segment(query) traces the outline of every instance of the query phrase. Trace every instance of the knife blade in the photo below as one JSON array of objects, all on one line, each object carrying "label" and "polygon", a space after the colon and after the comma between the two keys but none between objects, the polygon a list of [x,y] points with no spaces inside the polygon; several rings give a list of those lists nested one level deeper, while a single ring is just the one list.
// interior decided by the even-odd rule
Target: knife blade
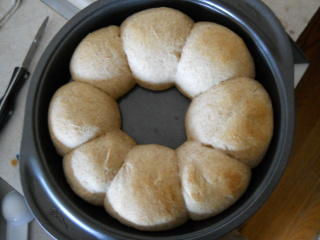
[{"label": "knife blade", "polygon": [[35,37],[32,42],[27,54],[23,62],[21,67],[15,67],[11,78],[8,86],[3,96],[0,100],[0,132],[13,113],[15,100],[23,84],[28,78],[30,74],[28,69],[43,36],[45,28],[47,24],[49,17],[46,18],[40,27]]}]

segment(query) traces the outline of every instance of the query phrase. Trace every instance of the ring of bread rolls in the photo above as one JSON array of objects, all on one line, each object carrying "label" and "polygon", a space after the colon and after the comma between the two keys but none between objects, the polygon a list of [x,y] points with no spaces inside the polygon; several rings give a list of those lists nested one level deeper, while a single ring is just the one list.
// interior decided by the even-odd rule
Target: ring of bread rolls
[{"label": "ring of bread rolls", "polygon": [[[273,112],[270,97],[262,85],[255,79],[255,70],[253,58],[242,39],[228,28],[212,22],[194,22],[190,17],[175,9],[161,7],[142,11],[128,17],[120,26],[110,26],[96,30],[85,37],[75,50],[70,63],[71,81],[56,91],[50,103],[48,120],[51,138],[57,151],[63,158],[63,165],[66,178],[73,191],[83,199],[92,204],[104,207],[109,214],[124,224],[140,230],[155,231],[171,229],[184,223],[189,219],[200,220],[214,216],[225,210],[239,199],[245,191],[250,181],[251,169],[259,164],[267,151],[273,132]],[[154,144],[144,145],[137,145],[133,139],[121,130],[121,116],[116,100],[126,94],[136,84],[151,90],[163,90],[175,86],[186,96],[192,100],[186,115],[186,125],[187,141],[175,150],[164,146]]]}]

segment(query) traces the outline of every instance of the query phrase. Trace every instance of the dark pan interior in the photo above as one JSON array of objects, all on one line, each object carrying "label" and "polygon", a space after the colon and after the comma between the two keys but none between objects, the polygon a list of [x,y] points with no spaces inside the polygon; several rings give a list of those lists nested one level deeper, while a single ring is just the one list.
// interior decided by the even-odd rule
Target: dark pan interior
[{"label": "dark pan interior", "polygon": [[[195,238],[212,239],[220,237],[240,225],[258,209],[271,193],[279,179],[284,168],[290,151],[293,121],[293,103],[292,96],[293,88],[291,83],[283,82],[281,71],[293,72],[290,52],[288,52],[286,69],[277,69],[272,59],[277,53],[278,48],[268,49],[271,44],[267,37],[260,39],[254,36],[255,30],[240,19],[235,18],[231,12],[220,10],[225,7],[224,2],[230,5],[230,1],[155,1],[125,1],[101,1],[93,5],[75,17],[59,32],[42,57],[33,78],[28,100],[30,104],[26,110],[25,128],[22,142],[21,157],[21,175],[25,194],[29,205],[38,220],[47,231],[59,239],[96,239],[107,239],[107,235],[116,238],[139,238],[188,239]],[[64,177],[61,161],[54,148],[49,135],[47,121],[48,107],[52,96],[59,87],[70,81],[69,64],[73,52],[81,40],[90,32],[109,25],[119,25],[128,16],[140,10],[160,6],[167,6],[181,10],[196,21],[213,21],[230,28],[242,37],[246,43],[254,58],[256,66],[257,80],[262,83],[269,93],[271,97],[274,109],[274,135],[268,151],[263,161],[253,172],[253,176],[249,188],[239,201],[218,216],[198,222],[189,221],[182,226],[172,230],[161,232],[143,232],[124,226],[112,218],[100,207],[95,207],[85,202],[72,192]],[[137,87],[132,92],[136,92],[147,99],[157,96],[168,96],[168,102],[178,99],[177,109],[181,109],[177,116],[171,117],[181,120],[173,122],[172,129],[177,129],[174,124],[179,125],[183,124],[184,114],[190,102],[173,88],[162,93],[147,91]],[[175,135],[179,136],[174,139],[167,139],[165,135],[160,142],[154,141],[174,148],[180,145],[185,139],[184,129],[180,127]],[[243,8],[247,17],[254,21],[263,17],[248,7],[252,1],[238,1],[244,3]],[[126,112],[126,108],[131,108],[129,95],[119,100],[121,111]],[[152,137],[148,140],[140,140],[138,136],[133,136],[139,144],[148,141],[153,141]],[[124,130],[128,132],[131,127],[125,123]],[[124,116],[124,121],[130,121],[130,112],[128,116]],[[146,105],[139,108],[148,107],[148,101],[144,101]],[[135,121],[132,126],[137,125],[139,120]]]}]

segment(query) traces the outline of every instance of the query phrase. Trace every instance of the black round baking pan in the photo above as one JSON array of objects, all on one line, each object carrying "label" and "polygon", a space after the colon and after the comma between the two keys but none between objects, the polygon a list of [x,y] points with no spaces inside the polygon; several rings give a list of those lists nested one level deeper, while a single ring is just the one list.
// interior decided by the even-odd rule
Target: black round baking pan
[{"label": "black round baking pan", "polygon": [[[58,32],[45,51],[38,64],[32,79],[28,96],[20,156],[20,171],[23,190],[28,204],[37,220],[49,234],[58,239],[161,239],[216,239],[228,233],[243,223],[259,209],[274,190],[284,170],[289,157],[293,138],[294,124],[293,71],[293,62],[289,39],[281,25],[272,12],[262,2],[254,0],[101,0],[86,8],[74,17]],[[143,232],[123,225],[109,216],[103,208],[90,205],[74,194],[65,179],[62,167],[62,158],[57,155],[50,138],[47,122],[48,108],[52,96],[59,87],[70,81],[69,64],[72,53],[81,40],[90,32],[109,25],[120,25],[125,18],[134,13],[144,9],[165,6],[181,10],[196,21],[213,21],[232,29],[244,39],[255,60],[257,74],[256,78],[267,90],[271,97],[274,110],[274,135],[266,155],[261,164],[253,170],[252,180],[245,194],[231,207],[217,216],[201,221],[190,221],[175,229],[159,232]],[[152,99],[155,95],[171,99],[166,104],[177,101],[176,107],[182,110],[176,115],[171,116],[178,121],[174,121],[171,127],[174,132],[177,125],[183,125],[184,114],[189,102],[175,88],[162,92],[152,92],[136,87],[128,95],[119,100],[122,113],[126,113],[134,96],[150,98],[149,104],[154,104]],[[135,140],[139,143],[157,142],[159,134],[149,137],[139,136],[139,132],[130,129],[139,124],[139,120],[130,125],[130,114],[124,118],[124,130],[136,132]],[[160,142],[175,148],[185,140],[184,129],[180,127],[177,134],[170,135],[162,134]],[[162,133],[161,123],[152,133]],[[155,115],[157,119],[149,119],[150,124],[161,117]],[[149,107],[157,112],[158,107]],[[147,132],[140,135],[149,135]]]}]

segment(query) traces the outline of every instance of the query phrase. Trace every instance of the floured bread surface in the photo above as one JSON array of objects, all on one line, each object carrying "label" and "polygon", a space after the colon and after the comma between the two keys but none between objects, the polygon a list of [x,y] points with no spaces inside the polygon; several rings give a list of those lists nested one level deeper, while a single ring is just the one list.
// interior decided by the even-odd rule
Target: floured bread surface
[{"label": "floured bread surface", "polygon": [[106,188],[110,183],[115,175],[118,171],[123,163],[125,157],[128,152],[135,144],[134,140],[132,139],[126,134],[120,130],[114,130],[108,132],[104,135],[82,145],[66,155],[63,159],[63,167],[66,178],[73,191],[79,196],[88,202],[95,205],[103,206],[104,202]]},{"label": "floured bread surface", "polygon": [[160,7],[139,12],[127,18],[120,26],[124,49],[127,55],[130,67],[135,78],[140,85],[152,90],[163,90],[174,85],[174,80],[182,49],[193,25],[193,20],[183,13],[177,10],[164,7]]},{"label": "floured bread surface", "polygon": [[[260,83],[255,80],[255,68],[253,58],[241,37],[231,30],[221,25],[210,22],[194,22],[190,17],[175,9],[164,7],[158,7],[138,12],[125,19],[120,26],[110,26],[99,29],[87,35],[75,49],[70,64],[70,70],[73,81],[59,88],[50,102],[48,118],[50,136],[57,151],[63,158],[63,167],[66,178],[73,191],[87,202],[104,207],[109,214],[123,224],[144,231],[159,231],[172,229],[185,223],[188,219],[201,220],[217,215],[235,203],[247,189],[251,176],[251,168],[256,167],[265,155],[273,134],[273,110],[269,95]],[[165,90],[175,85],[181,93],[190,98],[191,102],[185,118],[187,141],[175,150],[157,144],[137,145],[133,139],[121,130],[121,116],[116,100],[128,92],[136,83],[150,90]]]},{"label": "floured bread surface", "polygon": [[215,23],[209,22],[199,22],[194,24],[194,26],[187,41],[182,53],[177,72],[176,81],[177,87],[187,96],[192,98],[205,91],[222,81],[236,77],[246,77],[255,78],[255,73],[254,62],[250,53],[242,39],[232,31],[225,27]]},{"label": "floured bread surface", "polygon": [[58,153],[62,156],[69,152],[73,149],[90,140],[104,134],[108,131],[116,129],[120,129],[121,121],[119,108],[115,100],[97,88],[85,83],[77,82],[71,82],[58,89],[52,98],[49,109],[49,114],[48,118],[50,134]]},{"label": "floured bread surface", "polygon": [[205,146],[198,142],[187,141],[177,149],[177,153],[179,164],[182,189],[183,194],[189,214],[190,218],[194,220],[200,220],[215,216],[229,207],[240,198],[240,197],[246,190],[251,178],[251,171],[249,167],[236,159],[230,157],[218,150]]},{"label": "floured bread surface", "polygon": [[213,87],[206,92],[193,99],[186,115],[186,130],[188,139],[195,140],[219,149],[250,166],[255,167],[262,160],[269,145],[273,132],[273,113],[271,101],[268,94],[261,84],[253,79],[245,78],[235,78],[223,82],[218,85]]},{"label": "floured bread surface", "polygon": [[136,145],[135,141],[128,135],[124,132],[120,130],[114,130],[116,131],[111,131],[109,132],[105,135],[106,141],[105,145],[108,145],[108,150],[106,159],[104,163],[103,167],[105,171],[105,178],[107,182],[107,186],[109,185],[115,176],[118,172],[123,163],[126,156],[130,149]]},{"label": "floured bread surface", "polygon": [[152,145],[137,145],[130,150],[120,170],[108,188],[105,206],[107,211],[114,217],[126,225],[142,230],[153,231],[171,229],[184,223],[188,218],[187,212],[181,191],[178,172],[178,165],[175,151],[169,148],[163,146],[151,144]]},{"label": "floured bread surface", "polygon": [[120,28],[117,26],[108,26],[110,27],[103,28],[91,33],[83,39],[76,49],[72,57],[70,65],[70,70],[72,77],[74,80],[88,83],[99,88],[115,99],[119,98],[126,93],[133,87],[135,83],[128,65],[127,58],[122,46],[122,41],[120,35]]}]

